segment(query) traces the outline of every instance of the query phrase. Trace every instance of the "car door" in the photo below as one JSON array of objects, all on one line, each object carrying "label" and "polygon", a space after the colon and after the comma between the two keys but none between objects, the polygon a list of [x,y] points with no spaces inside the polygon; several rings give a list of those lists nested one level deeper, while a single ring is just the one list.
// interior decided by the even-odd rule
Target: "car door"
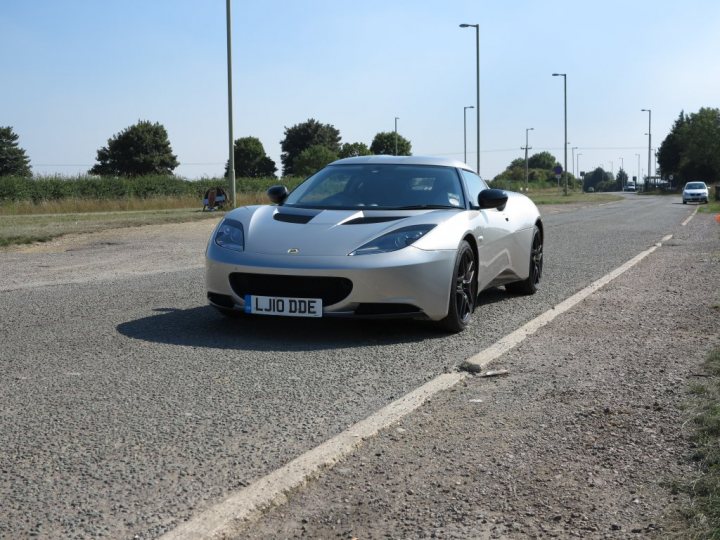
[{"label": "car door", "polygon": [[478,212],[474,220],[474,231],[478,244],[478,282],[479,290],[483,289],[510,266],[510,258],[508,246],[508,241],[512,226],[509,213],[504,209],[480,209],[478,203],[478,196],[481,191],[488,188],[487,184],[477,175],[471,171],[461,170],[472,208]]}]

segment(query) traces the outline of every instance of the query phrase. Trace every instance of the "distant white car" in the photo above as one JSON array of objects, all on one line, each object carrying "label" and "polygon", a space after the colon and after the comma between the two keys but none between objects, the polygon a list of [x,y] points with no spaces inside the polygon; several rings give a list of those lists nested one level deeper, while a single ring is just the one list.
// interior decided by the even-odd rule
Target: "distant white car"
[{"label": "distant white car", "polygon": [[709,199],[709,190],[707,185],[703,182],[689,182],[684,186],[682,197],[683,204],[687,204],[689,202],[708,203]]},{"label": "distant white car", "polygon": [[636,187],[634,182],[628,182],[625,187],[624,190],[628,192],[634,192],[636,191]]}]

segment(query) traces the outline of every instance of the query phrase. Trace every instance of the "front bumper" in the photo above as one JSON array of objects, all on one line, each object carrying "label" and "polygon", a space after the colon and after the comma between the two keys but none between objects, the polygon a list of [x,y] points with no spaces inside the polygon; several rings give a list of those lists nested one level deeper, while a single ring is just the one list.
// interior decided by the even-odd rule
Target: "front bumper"
[{"label": "front bumper", "polygon": [[683,193],[683,202],[708,202],[709,195],[706,193]]},{"label": "front bumper", "polygon": [[318,257],[290,255],[268,255],[237,252],[221,248],[211,242],[206,255],[206,286],[210,303],[228,308],[231,302],[234,309],[245,310],[244,294],[273,295],[265,282],[262,291],[256,292],[240,287],[238,283],[248,283],[247,279],[238,279],[238,275],[288,277],[289,286],[278,287],[278,296],[285,296],[303,298],[307,287],[298,287],[298,294],[292,294],[292,283],[304,283],[314,280],[297,278],[316,278],[317,286],[321,288],[324,277],[351,281],[350,291],[340,299],[335,295],[331,304],[323,305],[323,317],[401,316],[424,317],[438,321],[447,315],[456,252],[452,250],[424,251],[412,246],[391,253],[355,256],[338,256]]}]

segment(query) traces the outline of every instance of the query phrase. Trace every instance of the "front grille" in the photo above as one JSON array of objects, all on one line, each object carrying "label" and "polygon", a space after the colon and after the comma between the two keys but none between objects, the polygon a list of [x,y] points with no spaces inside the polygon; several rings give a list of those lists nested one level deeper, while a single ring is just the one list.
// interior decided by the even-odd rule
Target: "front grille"
[{"label": "front grille", "polygon": [[299,298],[321,298],[324,306],[332,305],[341,301],[351,293],[353,286],[349,279],[336,277],[310,276],[293,276],[241,273],[232,273],[229,278],[232,289],[240,297],[247,295]]}]

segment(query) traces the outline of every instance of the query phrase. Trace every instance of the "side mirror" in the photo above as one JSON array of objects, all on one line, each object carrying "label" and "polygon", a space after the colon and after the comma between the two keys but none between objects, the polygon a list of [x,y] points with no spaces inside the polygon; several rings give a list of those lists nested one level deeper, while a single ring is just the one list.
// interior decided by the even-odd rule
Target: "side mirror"
[{"label": "side mirror", "polygon": [[505,191],[498,189],[485,189],[480,192],[478,196],[478,203],[481,209],[490,209],[495,208],[500,211],[504,210],[508,200],[508,196]]},{"label": "side mirror", "polygon": [[282,205],[288,197],[289,192],[286,186],[280,185],[275,185],[268,188],[267,193],[268,197],[273,204]]}]

